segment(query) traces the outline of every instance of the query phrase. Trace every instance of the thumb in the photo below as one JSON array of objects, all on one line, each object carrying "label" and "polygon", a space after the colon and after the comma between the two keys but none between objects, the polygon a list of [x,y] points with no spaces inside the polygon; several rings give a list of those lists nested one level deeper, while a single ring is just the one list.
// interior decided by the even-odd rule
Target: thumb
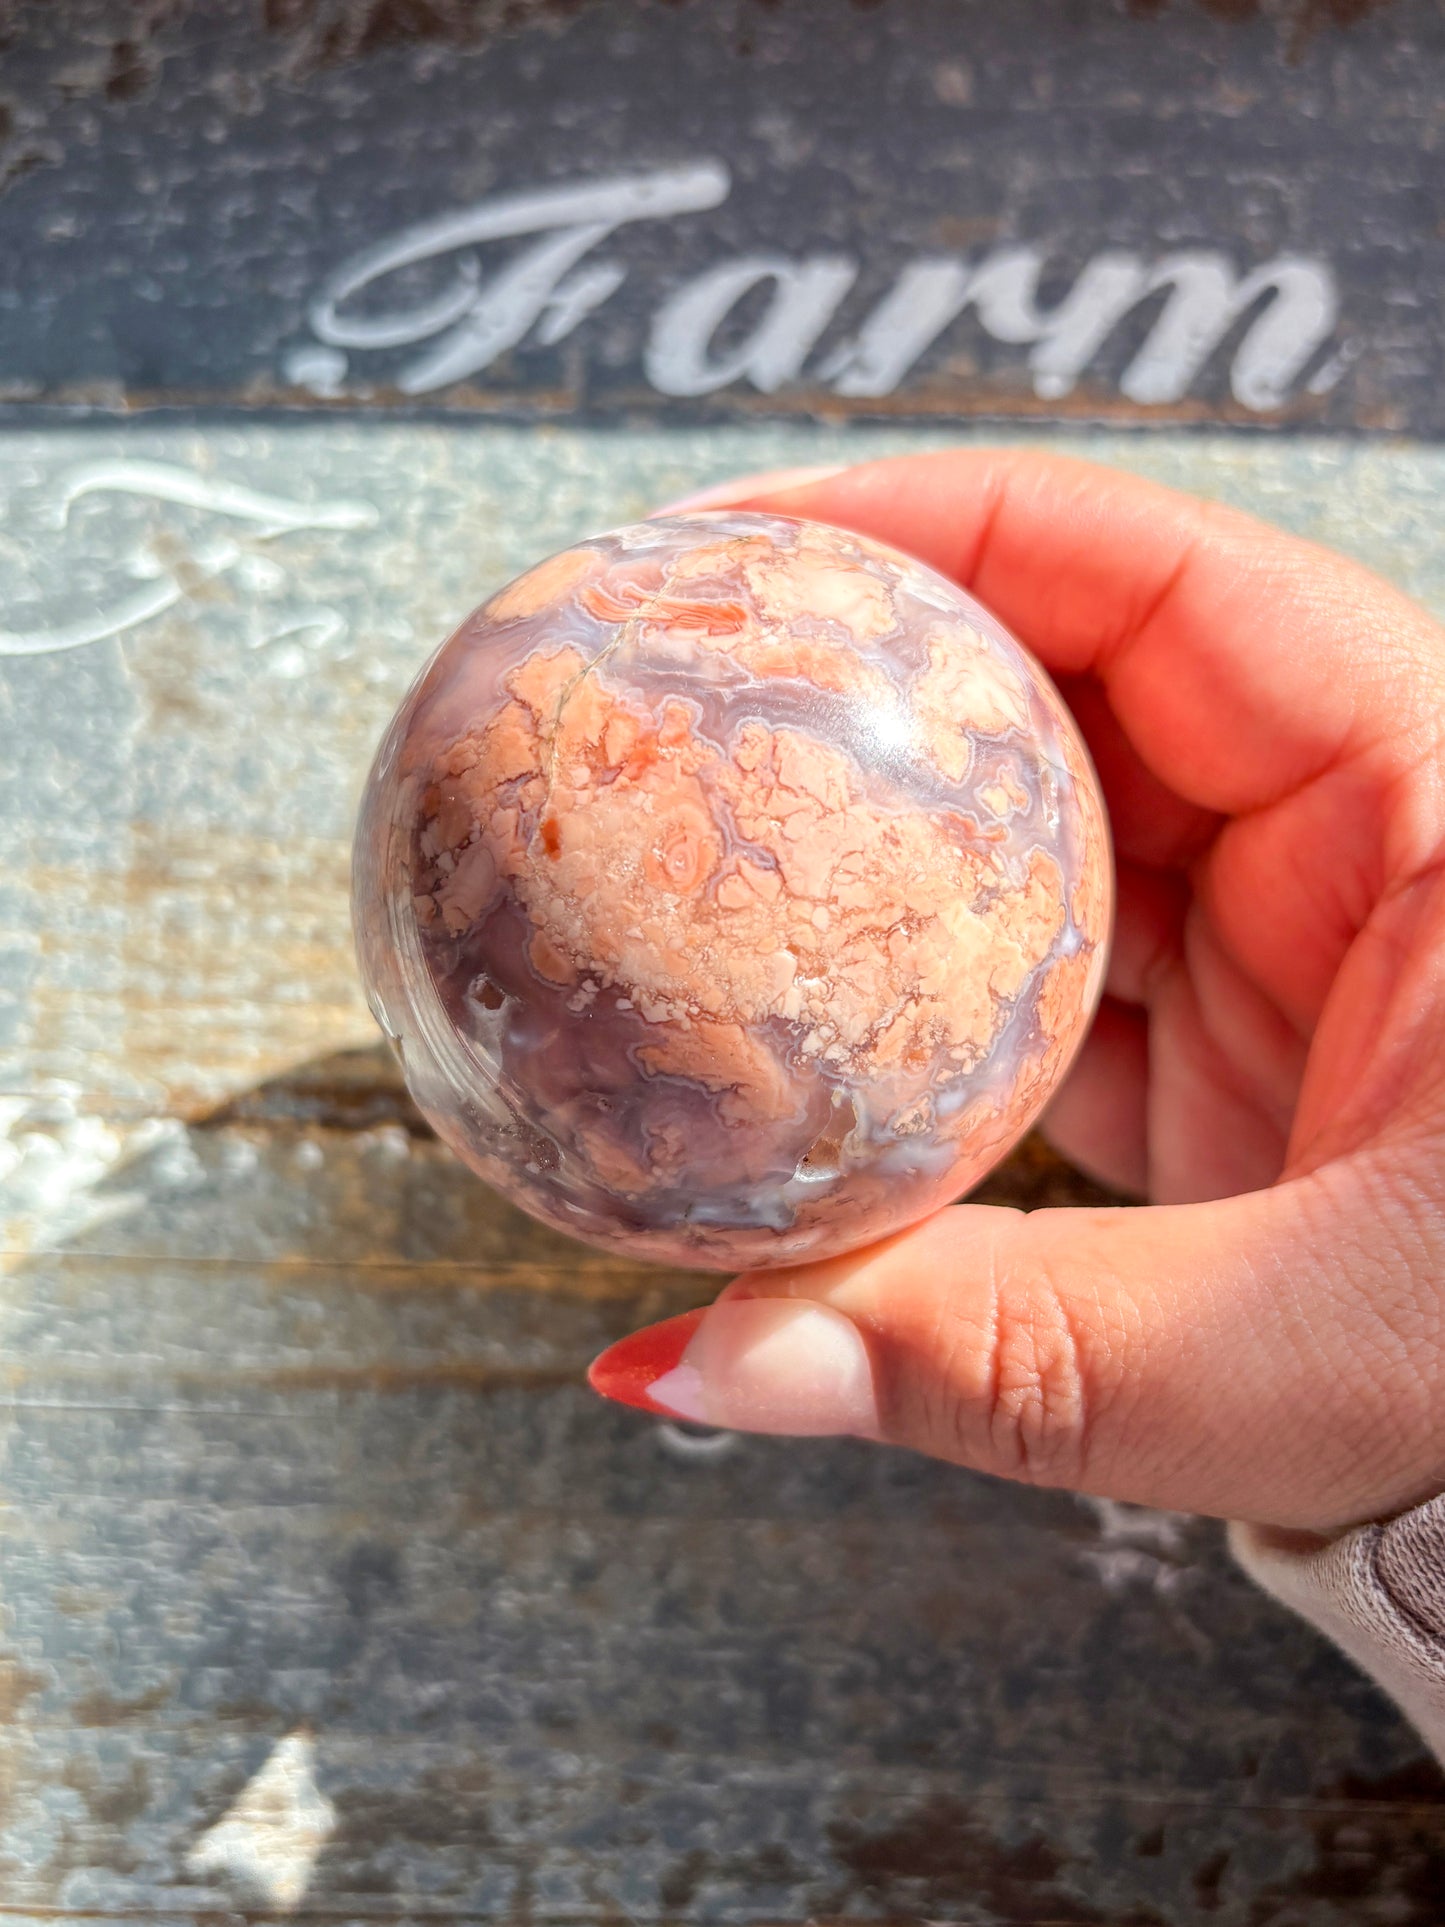
[{"label": "thumb", "polygon": [[605,1395],[672,1417],[736,1429],[790,1435],[850,1434],[901,1444],[996,1475],[1178,1509],[1322,1530],[1410,1503],[1441,1483],[1429,1386],[1440,1363],[1421,1344],[1376,1211],[1356,1212],[1337,1167],[1260,1193],[1180,1207],[1015,1211],[964,1204],[864,1252],[810,1266],[747,1274],[714,1305],[625,1339],[596,1362],[591,1383]]}]

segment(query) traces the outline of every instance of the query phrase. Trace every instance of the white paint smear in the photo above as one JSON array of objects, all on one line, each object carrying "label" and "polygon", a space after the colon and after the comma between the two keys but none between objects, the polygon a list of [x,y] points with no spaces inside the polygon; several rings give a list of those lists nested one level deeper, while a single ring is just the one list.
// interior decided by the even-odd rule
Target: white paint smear
[{"label": "white paint smear", "polygon": [[1078,1501],[1094,1515],[1100,1537],[1109,1546],[1135,1545],[1167,1553],[1180,1552],[1185,1542],[1186,1517],[1182,1514],[1160,1511],[1096,1495],[1077,1494]]},{"label": "white paint smear", "polygon": [[[116,493],[153,499],[255,524],[259,541],[304,531],[353,531],[376,526],[379,511],[369,502],[345,500],[305,504],[199,473],[177,464],[143,459],[110,459],[77,467],[63,481],[55,515],[56,527],[66,527],[74,503],[94,494]],[[61,653],[122,635],[166,612],[182,600],[185,592],[174,576],[157,572],[150,556],[131,557],[133,571],[153,579],[146,588],[111,607],[68,624],[35,631],[0,630],[0,657],[22,657]],[[188,558],[201,578],[215,578],[239,566],[266,567],[262,558],[250,558],[229,536],[197,544]],[[332,640],[346,626],[334,610],[304,614],[292,627],[324,629],[318,647]]]},{"label": "white paint smear", "polygon": [[58,519],[63,527],[75,502],[91,494],[111,492],[149,497],[260,524],[278,533],[305,530],[357,530],[375,526],[379,514],[371,503],[344,500],[309,505],[195,472],[179,465],[151,460],[117,459],[93,462],[72,472],[64,482]]},{"label": "white paint smear", "polygon": [[138,593],[108,610],[70,624],[39,631],[18,631],[0,630],[0,657],[14,657],[60,653],[87,646],[121,634],[157,617],[180,601],[183,593],[178,583],[168,576],[151,588]]},{"label": "white paint smear", "polygon": [[191,1873],[226,1875],[255,1889],[267,1905],[286,1911],[293,1910],[305,1896],[320,1853],[336,1824],[335,1808],[317,1788],[314,1777],[315,1747],[308,1734],[294,1733],[282,1740],[223,1816],[198,1839],[186,1858]]}]

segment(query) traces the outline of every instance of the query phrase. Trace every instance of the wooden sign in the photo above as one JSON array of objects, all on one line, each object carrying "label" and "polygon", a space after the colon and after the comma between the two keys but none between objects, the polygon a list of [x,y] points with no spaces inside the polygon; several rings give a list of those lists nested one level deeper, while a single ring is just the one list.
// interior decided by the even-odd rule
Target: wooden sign
[{"label": "wooden sign", "polygon": [[1443,352],[1445,21],[1430,0],[1373,7],[1133,6],[1037,0],[1024,13],[983,0],[901,0],[840,15],[832,0],[708,7],[647,1],[523,10],[505,31],[489,7],[273,4],[160,12],[149,24],[61,4],[28,12],[0,56],[10,105],[0,202],[0,381],[8,403],[336,405],[594,417],[844,416],[1096,418],[1440,432],[1445,423]]},{"label": "wooden sign", "polygon": [[[1355,553],[1445,613],[1443,12],[1428,0],[1122,5],[1109,0],[571,0],[213,0],[191,6],[55,0],[4,14],[0,43],[0,1914],[7,1923],[440,1922],[548,1927],[937,1920],[997,1927],[1439,1927],[1445,1796],[1412,1731],[1336,1653],[1245,1583],[1211,1523],[1007,1485],[850,1441],[731,1440],[602,1406],[582,1378],[604,1342],[706,1297],[717,1280],[619,1263],[523,1220],[446,1154],[410,1104],[357,989],[346,891],[354,803],[383,724],[426,655],[470,608],[544,553],[736,472],[1020,434],[1219,497]],[[1023,1208],[1101,1196],[1033,1142],[981,1194]]]}]

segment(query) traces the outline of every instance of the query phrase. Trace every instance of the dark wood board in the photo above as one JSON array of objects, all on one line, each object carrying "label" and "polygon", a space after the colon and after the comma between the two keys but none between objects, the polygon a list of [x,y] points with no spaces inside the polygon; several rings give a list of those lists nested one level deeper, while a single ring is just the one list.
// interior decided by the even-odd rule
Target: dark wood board
[{"label": "dark wood board", "polygon": [[1440,434],[1445,422],[1440,316],[1445,287],[1445,17],[1437,0],[1037,0],[1006,7],[989,0],[673,0],[270,0],[58,1],[9,9],[0,67],[0,401],[131,410],[156,405],[362,406],[530,417],[982,416],[1200,422]]},{"label": "dark wood board", "polygon": [[[269,1920],[284,1882],[249,1837],[206,1863],[205,1839],[279,1747],[293,1769],[289,1801],[324,1800],[331,1818],[307,1875],[304,1918],[515,1921],[918,1919],[998,1923],[1433,1922],[1445,1830],[1439,1783],[1362,1681],[1227,1568],[1213,1526],[1009,1488],[863,1445],[703,1439],[598,1405],[579,1383],[590,1353],[638,1318],[696,1303],[707,1281],[637,1272],[576,1251],[499,1205],[435,1145],[376,1049],[301,1067],[118,1166],[91,1197],[98,1223],[15,1267],[6,1287],[4,1471],[12,1509],[0,1532],[7,1617],[8,1900],[22,1918],[189,1919],[224,1905]],[[984,1194],[1025,1206],[1086,1198],[1088,1190],[1033,1147]]]}]

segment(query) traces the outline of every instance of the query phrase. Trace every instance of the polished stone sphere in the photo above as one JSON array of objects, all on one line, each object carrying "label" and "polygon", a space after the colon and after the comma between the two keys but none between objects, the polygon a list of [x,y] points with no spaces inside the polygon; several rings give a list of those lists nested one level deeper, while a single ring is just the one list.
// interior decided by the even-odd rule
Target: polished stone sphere
[{"label": "polished stone sphere", "polygon": [[538,565],[468,618],[432,660],[391,724],[366,789],[356,854],[353,904],[365,985],[420,1106],[457,1155],[529,1213],[580,1238],[636,1256],[722,1269],[794,1263],[838,1253],[899,1230],[972,1187],[1036,1119],[1076,1052],[1101,989],[1113,877],[1104,807],[1077,728],[1043,671],[976,601],[916,560],[828,526],[732,511],[661,518],[593,538]]}]

